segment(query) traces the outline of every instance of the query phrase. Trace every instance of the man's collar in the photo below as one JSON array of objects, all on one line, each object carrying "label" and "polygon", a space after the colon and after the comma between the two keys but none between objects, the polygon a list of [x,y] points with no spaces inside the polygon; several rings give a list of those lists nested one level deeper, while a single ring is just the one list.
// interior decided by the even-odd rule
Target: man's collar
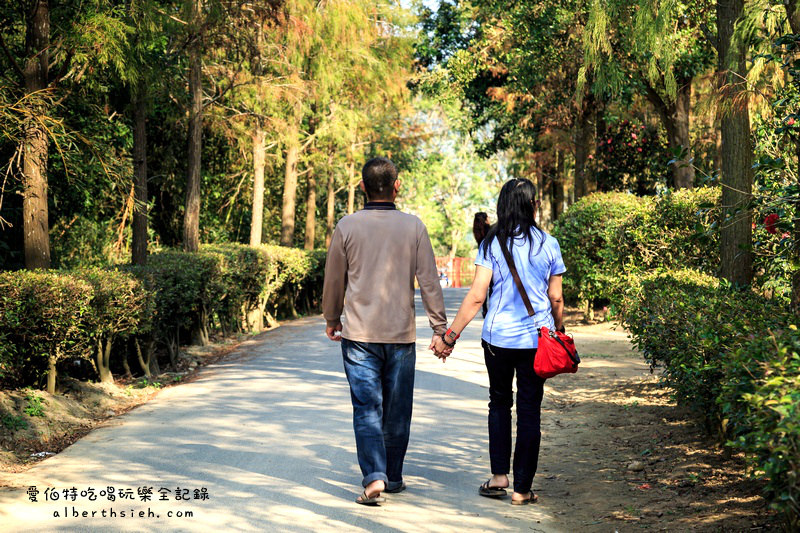
[{"label": "man's collar", "polygon": [[396,207],[394,203],[389,201],[370,201],[365,204],[364,209],[367,210],[396,210]]}]

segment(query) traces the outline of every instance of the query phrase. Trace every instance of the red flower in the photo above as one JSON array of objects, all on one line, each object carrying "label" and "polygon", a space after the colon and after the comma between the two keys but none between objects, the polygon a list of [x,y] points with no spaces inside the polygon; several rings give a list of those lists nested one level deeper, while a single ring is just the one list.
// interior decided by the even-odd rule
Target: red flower
[{"label": "red flower", "polygon": [[787,120],[787,125],[791,126],[795,124],[796,120],[792,117]]},{"label": "red flower", "polygon": [[641,147],[637,147],[637,151],[640,152],[642,152],[642,148]]},{"label": "red flower", "polygon": [[636,133],[632,133],[632,135],[631,135],[634,140],[638,138],[637,137]]},{"label": "red flower", "polygon": [[779,215],[774,213],[773,213],[766,216],[764,220],[764,225],[767,232],[771,234],[776,234],[777,230],[776,225],[779,219]]},{"label": "red flower", "polygon": [[610,138],[607,140],[607,144],[611,144],[612,143],[612,139]]}]

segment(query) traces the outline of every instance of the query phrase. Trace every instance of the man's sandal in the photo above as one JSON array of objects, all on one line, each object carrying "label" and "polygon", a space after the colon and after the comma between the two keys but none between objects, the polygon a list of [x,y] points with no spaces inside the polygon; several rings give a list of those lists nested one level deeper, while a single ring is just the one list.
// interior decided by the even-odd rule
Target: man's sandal
[{"label": "man's sandal", "polygon": [[507,495],[507,491],[503,488],[497,487],[490,487],[489,484],[491,480],[487,480],[486,482],[482,484],[479,488],[479,494],[486,497],[497,498],[503,497]]},{"label": "man's sandal", "polygon": [[511,501],[512,505],[525,505],[535,503],[538,501],[538,495],[534,494],[531,491],[531,495],[530,497],[523,500],[513,500]]},{"label": "man's sandal", "polygon": [[375,506],[386,501],[384,497],[378,496],[368,497],[365,489],[361,495],[354,501],[357,503],[363,505]]}]

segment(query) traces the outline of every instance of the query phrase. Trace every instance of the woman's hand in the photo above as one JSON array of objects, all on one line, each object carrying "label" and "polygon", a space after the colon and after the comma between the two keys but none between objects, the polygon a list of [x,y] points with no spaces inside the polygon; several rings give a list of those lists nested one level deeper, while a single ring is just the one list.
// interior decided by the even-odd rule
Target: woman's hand
[{"label": "woman's hand", "polygon": [[452,347],[448,347],[445,343],[441,336],[434,334],[431,343],[429,347],[430,350],[434,351],[435,355],[443,361],[441,362],[445,362],[446,358],[452,353]]}]

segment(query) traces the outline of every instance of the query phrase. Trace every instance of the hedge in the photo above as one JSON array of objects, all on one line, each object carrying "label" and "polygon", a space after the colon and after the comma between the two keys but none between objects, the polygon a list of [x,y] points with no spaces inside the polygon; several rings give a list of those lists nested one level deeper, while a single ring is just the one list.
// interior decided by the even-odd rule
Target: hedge
[{"label": "hedge", "polygon": [[720,434],[724,428],[721,408],[717,401],[725,381],[725,370],[732,364],[734,352],[752,335],[791,320],[792,315],[781,306],[751,291],[741,291],[733,289],[711,276],[693,270],[680,270],[626,276],[625,287],[613,300],[622,322],[632,337],[634,345],[639,349],[650,364],[663,366],[663,381],[674,390],[677,401],[691,409],[705,423],[708,430]]},{"label": "hedge", "polygon": [[575,203],[556,221],[552,234],[558,239],[568,274],[564,277],[563,286],[565,298],[570,301],[589,301],[607,296],[617,273],[615,254],[617,235],[620,227],[628,218],[645,209],[647,200],[630,194],[620,193],[596,193],[580,199]]},{"label": "hedge", "polygon": [[707,231],[720,199],[719,188],[702,187],[665,193],[654,197],[640,197],[623,193],[595,193],[581,199],[570,207],[555,224],[553,234],[559,241],[568,274],[564,280],[565,297],[571,301],[591,302],[598,299],[609,299],[623,276],[634,271],[675,268],[692,268],[713,274],[719,262],[718,239]]},{"label": "hedge", "polygon": [[0,272],[0,338],[3,342],[0,352],[0,382],[24,384],[38,381],[47,374],[47,390],[54,393],[57,373],[56,365],[67,358],[84,353],[88,347],[88,340],[85,334],[86,319],[91,311],[92,288],[90,284],[70,274],[42,271]]},{"label": "hedge", "polygon": [[677,402],[688,407],[719,440],[744,451],[752,473],[767,480],[767,496],[773,507],[785,513],[791,527],[800,525],[798,468],[800,463],[800,336],[794,323],[796,317],[776,301],[767,299],[750,290],[737,290],[711,276],[693,270],[680,270],[627,276],[625,289],[615,294],[614,299],[622,322],[649,363],[663,366],[662,381],[673,389]]},{"label": "hedge", "polygon": [[800,530],[800,332],[794,323],[783,329],[757,333],[733,354],[731,364],[724,369],[725,377],[719,401],[730,438],[729,445],[744,451],[752,474],[766,480],[766,491],[772,507],[784,513],[791,532]]},{"label": "hedge", "polygon": [[251,247],[237,244],[203,245],[197,254],[170,250],[150,255],[146,266],[123,266],[65,271],[25,271],[0,273],[0,387],[14,387],[39,384],[46,374],[51,376],[50,390],[55,388],[56,364],[71,359],[84,359],[92,365],[98,378],[105,381],[112,380],[112,367],[122,367],[129,373],[128,352],[134,352],[145,376],[160,368],[154,349],[163,348],[171,365],[176,366],[179,345],[187,342],[206,343],[212,333],[224,335],[236,332],[259,332],[266,322],[274,323],[279,314],[290,316],[314,310],[319,306],[325,255],[323,251],[305,251],[275,246]]}]

